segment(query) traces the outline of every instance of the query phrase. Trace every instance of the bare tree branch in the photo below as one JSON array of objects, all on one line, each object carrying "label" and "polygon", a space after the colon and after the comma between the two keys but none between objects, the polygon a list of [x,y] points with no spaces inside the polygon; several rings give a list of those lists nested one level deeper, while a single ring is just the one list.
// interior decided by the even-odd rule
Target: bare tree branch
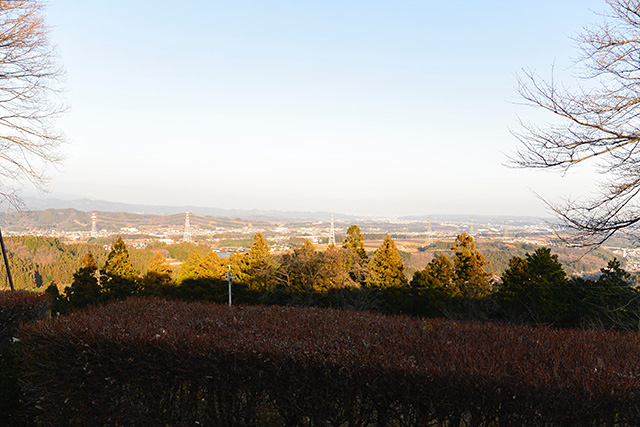
[{"label": "bare tree branch", "polygon": [[64,139],[63,135],[55,129],[54,121],[64,110],[63,104],[59,101],[60,89],[59,85],[63,75],[62,69],[57,65],[55,51],[49,40],[49,29],[45,24],[43,18],[43,2],[38,0],[19,1],[0,1],[0,199],[14,205],[19,204],[19,198],[8,188],[12,185],[26,180],[42,190],[47,181],[46,170],[48,165],[58,163],[61,159],[59,148]]},{"label": "bare tree branch", "polygon": [[585,28],[582,34],[576,38],[581,54],[576,63],[583,67],[576,87],[569,89],[557,84],[553,79],[547,81],[527,70],[519,80],[518,90],[526,104],[548,111],[557,119],[554,123],[543,127],[520,121],[520,131],[512,132],[521,144],[509,162],[514,167],[552,169],[565,172],[579,164],[594,163],[607,180],[600,187],[599,193],[589,199],[566,201],[561,205],[546,202],[565,224],[576,232],[575,238],[585,246],[598,246],[616,233],[636,233],[640,224],[640,207],[637,196],[640,192],[640,0],[607,0],[609,7],[603,24]]}]

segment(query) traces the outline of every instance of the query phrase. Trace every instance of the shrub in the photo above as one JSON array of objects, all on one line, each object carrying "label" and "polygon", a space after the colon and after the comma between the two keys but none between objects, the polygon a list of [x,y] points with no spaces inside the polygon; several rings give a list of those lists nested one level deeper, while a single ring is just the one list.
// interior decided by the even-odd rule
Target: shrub
[{"label": "shrub", "polygon": [[20,397],[21,393],[18,381],[18,362],[15,356],[13,347],[10,343],[18,332],[18,328],[23,322],[46,317],[49,312],[51,299],[47,294],[22,291],[0,291],[0,425],[20,425],[25,422],[22,418]]},{"label": "shrub", "polygon": [[248,306],[231,309],[225,306],[152,299],[131,299],[24,326],[21,336],[20,354],[25,394],[35,423],[43,425],[240,425],[426,425],[432,423],[451,425],[590,425],[607,424],[638,425],[640,421],[640,371],[640,334],[476,323],[435,320],[424,321],[401,316],[386,317],[379,314],[312,308]]},{"label": "shrub", "polygon": [[42,318],[47,316],[50,309],[51,299],[49,295],[41,293],[36,293],[25,291],[0,291],[0,348],[12,340],[17,332],[18,326],[22,323],[30,320]]}]

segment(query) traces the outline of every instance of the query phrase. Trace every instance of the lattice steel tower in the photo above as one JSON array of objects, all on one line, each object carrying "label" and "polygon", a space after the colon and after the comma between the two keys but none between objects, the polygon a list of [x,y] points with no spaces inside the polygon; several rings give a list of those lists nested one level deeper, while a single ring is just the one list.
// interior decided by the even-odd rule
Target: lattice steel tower
[{"label": "lattice steel tower", "polygon": [[332,213],[331,217],[330,236],[329,234],[328,246],[334,245],[335,247],[336,243],[335,238],[334,218],[333,214]]},{"label": "lattice steel tower", "polygon": [[188,242],[192,242],[192,237],[190,223],[190,211],[187,210],[185,214],[185,219],[184,232],[183,241]]},{"label": "lattice steel tower", "polygon": [[97,212],[92,212],[91,215],[91,237],[97,237]]},{"label": "lattice steel tower", "polygon": [[429,246],[431,244],[433,235],[432,226],[432,219],[430,215],[428,218],[428,224],[427,233],[425,239],[425,246]]}]

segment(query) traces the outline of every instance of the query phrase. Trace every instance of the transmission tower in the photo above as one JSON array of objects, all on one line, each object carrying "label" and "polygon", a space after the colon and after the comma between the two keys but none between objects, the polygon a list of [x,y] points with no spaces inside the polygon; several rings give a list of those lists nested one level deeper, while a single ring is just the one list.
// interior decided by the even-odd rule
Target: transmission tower
[{"label": "transmission tower", "polygon": [[95,211],[91,213],[91,237],[97,237],[97,214]]},{"label": "transmission tower", "polygon": [[336,243],[335,238],[334,218],[333,214],[332,213],[331,217],[330,236],[329,234],[328,246],[334,245],[335,247]]},{"label": "transmission tower", "polygon": [[508,220],[505,220],[504,224],[503,235],[503,240],[507,240],[508,236]]},{"label": "transmission tower", "polygon": [[429,246],[431,243],[433,234],[432,229],[432,221],[431,216],[429,216],[428,221],[427,235],[425,239],[425,246]]},{"label": "transmission tower", "polygon": [[474,233],[474,219],[472,218],[470,219],[469,228],[469,233],[468,233],[471,237]]},{"label": "transmission tower", "polygon": [[186,242],[192,242],[191,228],[190,225],[190,211],[187,210],[185,214],[185,219],[184,232],[183,241]]}]

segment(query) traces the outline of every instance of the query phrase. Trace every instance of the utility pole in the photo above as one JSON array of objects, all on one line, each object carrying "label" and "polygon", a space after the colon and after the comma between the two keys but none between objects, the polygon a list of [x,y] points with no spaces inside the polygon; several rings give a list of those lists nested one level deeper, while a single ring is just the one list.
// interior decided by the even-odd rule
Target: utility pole
[{"label": "utility pole", "polygon": [[10,271],[7,254],[5,247],[4,240],[2,236],[1,229],[0,232],[0,246],[2,250],[5,265],[10,288],[13,292],[15,289]]},{"label": "utility pole", "polygon": [[228,279],[227,277],[228,285],[228,302],[230,308],[232,305],[232,281],[233,277],[231,269],[231,265],[228,265]]}]

